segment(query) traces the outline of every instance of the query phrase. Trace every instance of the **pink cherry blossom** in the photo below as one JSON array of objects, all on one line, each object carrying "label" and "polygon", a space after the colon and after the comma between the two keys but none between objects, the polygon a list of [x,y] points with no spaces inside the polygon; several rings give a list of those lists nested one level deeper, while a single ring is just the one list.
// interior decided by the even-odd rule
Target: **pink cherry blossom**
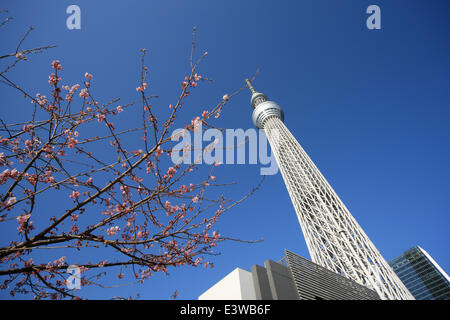
[{"label": "pink cherry blossom", "polygon": [[99,123],[105,120],[106,118],[107,117],[103,114],[100,114],[100,113],[96,115],[97,120]]},{"label": "pink cherry blossom", "polygon": [[31,215],[32,214],[25,214],[27,215],[23,215],[19,216],[16,218],[19,224],[23,224],[24,223],[28,220]]},{"label": "pink cherry blossom", "polygon": [[77,191],[73,191],[71,195],[68,197],[75,200],[79,197],[80,197],[80,193]]},{"label": "pink cherry blossom", "polygon": [[51,67],[57,70],[62,70],[62,67],[59,60],[54,60],[51,65]]},{"label": "pink cherry blossom", "polygon": [[89,94],[86,88],[82,89],[79,95],[81,97],[88,98],[89,96]]},{"label": "pink cherry blossom", "polygon": [[174,174],[178,171],[173,167],[170,167],[168,170],[167,174],[171,177],[171,176],[176,175]]},{"label": "pink cherry blossom", "polygon": [[115,227],[112,227],[108,229],[107,228],[107,233],[109,236],[116,235],[116,233],[120,231],[120,228],[117,226],[113,226]]},{"label": "pink cherry blossom", "polygon": [[148,84],[144,82],[142,85],[142,86],[136,88],[137,93],[138,92],[142,92],[148,88]]},{"label": "pink cherry blossom", "polygon": [[159,145],[156,150],[156,156],[158,157],[162,155],[163,153],[163,151],[160,147]]}]

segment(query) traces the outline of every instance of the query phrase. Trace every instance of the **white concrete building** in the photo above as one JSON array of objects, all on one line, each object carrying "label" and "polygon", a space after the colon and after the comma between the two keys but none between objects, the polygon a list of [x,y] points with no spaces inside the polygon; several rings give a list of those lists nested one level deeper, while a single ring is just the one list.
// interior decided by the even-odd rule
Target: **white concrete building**
[{"label": "white concrete building", "polygon": [[199,296],[199,300],[256,300],[252,276],[251,272],[244,270],[240,268],[236,268],[230,273],[201,295]]}]

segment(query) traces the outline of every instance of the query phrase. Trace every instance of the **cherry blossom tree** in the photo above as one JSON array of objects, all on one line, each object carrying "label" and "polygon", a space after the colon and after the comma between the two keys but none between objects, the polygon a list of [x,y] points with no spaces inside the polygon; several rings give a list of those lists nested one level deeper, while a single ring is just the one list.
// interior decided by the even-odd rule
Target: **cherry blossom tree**
[{"label": "cherry blossom tree", "polygon": [[[127,272],[136,281],[141,283],[155,273],[165,273],[170,268],[185,266],[213,267],[207,256],[215,253],[215,247],[223,240],[245,241],[223,236],[214,227],[220,216],[249,197],[260,186],[257,185],[239,200],[233,201],[217,191],[232,184],[218,184],[215,171],[219,163],[212,164],[206,174],[199,180],[199,164],[172,163],[171,158],[171,135],[180,112],[189,112],[184,106],[198,85],[212,80],[198,73],[198,66],[207,55],[206,51],[195,60],[195,27],[189,60],[189,72],[180,82],[180,94],[174,101],[166,106],[166,118],[155,116],[153,104],[162,105],[149,92],[148,69],[145,65],[146,49],[141,49],[141,69],[136,90],[137,99],[124,104],[118,97],[106,102],[96,97],[94,75],[80,71],[81,82],[71,84],[63,79],[65,66],[58,60],[49,63],[48,93],[30,93],[9,77],[15,66],[28,59],[33,54],[44,52],[53,46],[21,50],[22,43],[32,29],[25,34],[14,52],[0,56],[0,61],[7,61],[7,66],[0,74],[2,84],[24,96],[30,105],[30,111],[21,122],[11,123],[1,118],[0,142],[0,230],[16,230],[13,237],[2,239],[0,246],[0,289],[5,290],[12,295],[31,294],[37,299],[81,298],[82,290],[71,290],[67,285],[68,253],[77,252],[76,261],[69,261],[80,269],[82,286],[99,284],[99,278],[106,273],[113,273],[121,280]],[[202,130],[212,127],[224,108],[244,87],[240,87],[236,92],[220,97],[212,107],[182,126],[188,132],[194,132],[202,124]],[[135,127],[118,130],[122,118],[128,112],[140,113],[141,122]],[[44,204],[56,199],[58,205],[49,210]],[[52,250],[57,253],[53,260],[42,254]],[[131,134],[140,137],[139,143],[125,137]],[[87,250],[94,253],[85,258]]]}]

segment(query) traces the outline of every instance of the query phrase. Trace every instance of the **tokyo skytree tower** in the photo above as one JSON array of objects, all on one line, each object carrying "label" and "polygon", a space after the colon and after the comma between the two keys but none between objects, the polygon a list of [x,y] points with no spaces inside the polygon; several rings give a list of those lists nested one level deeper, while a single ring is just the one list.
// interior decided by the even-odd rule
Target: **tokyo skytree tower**
[{"label": "tokyo skytree tower", "polygon": [[255,90],[249,79],[245,79],[246,83],[252,93],[251,104],[254,109],[252,116],[253,123],[256,127],[264,130],[276,159],[302,229],[312,261],[347,278],[351,279],[376,291],[383,300],[414,300],[414,298],[372,243],[341,200],[283,122],[284,114],[280,106]]}]

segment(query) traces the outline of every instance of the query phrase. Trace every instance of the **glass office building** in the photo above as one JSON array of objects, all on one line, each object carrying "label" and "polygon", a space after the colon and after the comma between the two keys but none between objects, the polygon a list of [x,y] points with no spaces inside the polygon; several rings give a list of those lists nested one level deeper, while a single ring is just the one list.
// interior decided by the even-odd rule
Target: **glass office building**
[{"label": "glass office building", "polygon": [[417,300],[450,300],[450,280],[447,274],[434,260],[428,253],[419,246],[415,246],[396,258],[390,261],[389,263],[395,272],[411,293]]}]

